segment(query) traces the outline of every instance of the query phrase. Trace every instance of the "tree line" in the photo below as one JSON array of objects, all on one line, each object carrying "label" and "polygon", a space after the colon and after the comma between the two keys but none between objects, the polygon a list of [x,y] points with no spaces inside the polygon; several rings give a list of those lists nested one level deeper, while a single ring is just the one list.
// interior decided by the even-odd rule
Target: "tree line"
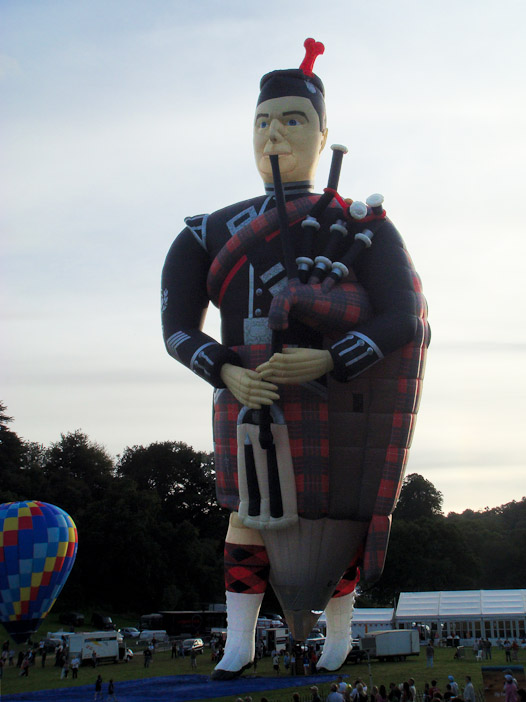
[{"label": "tree line", "polygon": [[[205,602],[224,602],[222,550],[229,514],[216,504],[213,455],[197,451],[182,442],[168,441],[126,448],[117,459],[79,430],[64,434],[48,447],[19,438],[12,430],[5,406],[0,403],[0,502],[36,499],[57,505],[70,514],[79,529],[79,547],[76,563],[56,606],[61,609],[100,609],[121,613],[144,613],[161,609],[200,609]],[[521,588],[526,580],[526,498],[492,509],[443,515],[441,493],[423,477],[414,473],[405,479],[395,512],[385,570],[379,582],[371,587],[364,583],[360,606],[390,606],[400,591]],[[277,607],[272,593],[268,594],[268,610]]]}]

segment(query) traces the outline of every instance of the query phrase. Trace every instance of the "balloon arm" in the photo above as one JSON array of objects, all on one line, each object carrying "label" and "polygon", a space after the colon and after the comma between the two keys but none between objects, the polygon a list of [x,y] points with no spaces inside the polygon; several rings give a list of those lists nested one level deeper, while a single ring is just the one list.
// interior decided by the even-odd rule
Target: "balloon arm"
[{"label": "balloon arm", "polygon": [[389,220],[374,228],[374,244],[360,255],[354,269],[358,281],[367,292],[373,312],[369,319],[356,325],[352,330],[333,342],[329,349],[335,365],[331,376],[340,382],[345,382],[357,376],[388,354],[400,348],[414,339],[422,323],[420,319],[425,302],[420,292],[420,284],[417,276],[412,273],[412,266],[400,235]]},{"label": "balloon arm", "polygon": [[265,380],[259,372],[247,369],[227,363],[222,366],[220,373],[221,379],[226,386],[238,401],[243,405],[252,409],[261,409],[262,405],[272,405],[274,401],[279,400],[278,387],[271,382]]},{"label": "balloon arm", "polygon": [[222,366],[228,364],[242,367],[242,361],[238,354],[227,345],[219,342],[202,331],[209,302],[206,283],[210,265],[209,256],[203,247],[199,245],[189,226],[181,232],[172,245],[165,261],[162,276],[162,292],[161,303],[163,334],[166,349],[171,356],[216,388],[220,388],[225,386],[220,376]]},{"label": "balloon arm", "polygon": [[269,381],[280,384],[297,385],[317,379],[331,371],[334,366],[331,354],[326,350],[306,348],[290,348],[284,349],[283,353],[276,353],[269,360],[256,368],[261,377]]}]

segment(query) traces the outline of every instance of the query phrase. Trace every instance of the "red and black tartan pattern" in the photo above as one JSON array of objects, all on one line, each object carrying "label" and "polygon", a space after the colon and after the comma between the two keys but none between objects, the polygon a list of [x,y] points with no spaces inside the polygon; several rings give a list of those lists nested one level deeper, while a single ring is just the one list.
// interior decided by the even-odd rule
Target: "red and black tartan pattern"
[{"label": "red and black tartan pattern", "polygon": [[[389,380],[397,378],[397,398],[391,426],[391,433],[365,545],[363,560],[363,577],[369,581],[377,580],[383,569],[390,530],[391,516],[400,492],[420,398],[429,334],[426,316],[427,308],[420,280],[406,251],[419,306],[418,312],[419,320],[417,332],[414,340],[359,376],[363,378],[369,375],[373,383],[382,381],[386,376],[384,366],[389,365],[391,373]],[[328,409],[326,400],[313,395],[305,388],[289,386],[281,388],[282,406],[288,428],[296,481],[299,515],[308,518],[320,518],[328,513],[329,472]],[[218,502],[230,510],[237,510],[239,502],[237,479],[237,446],[236,423],[240,405],[226,389],[216,393],[214,420]],[[263,237],[277,226],[271,210],[267,215],[263,215],[242,230],[229,242],[235,257],[225,256],[214,269],[214,275],[209,277],[209,284],[216,284],[216,293],[220,298],[221,288],[232,268],[233,260],[239,261],[238,247],[252,243],[255,231],[267,221]],[[253,368],[269,358],[270,346],[234,347],[242,358],[245,367]],[[313,199],[306,198],[288,203],[288,209],[293,210],[296,205]],[[352,380],[348,388],[352,394]]]},{"label": "red and black tartan pattern", "polygon": [[342,597],[352,593],[355,589],[360,580],[360,570],[354,562],[345,572],[338,583],[332,597],[335,598]]},{"label": "red and black tartan pattern", "polygon": [[[246,260],[247,254],[256,243],[266,237],[269,239],[278,234],[280,229],[277,208],[272,208],[256,218],[236,232],[227,242],[214,259],[209,270],[207,280],[207,288],[209,299],[219,307],[225,289],[232,278]],[[319,199],[321,195],[311,195],[286,202],[287,217],[290,226],[303,219],[309,214],[313,206]],[[367,222],[385,219],[385,210],[380,214],[374,214],[370,208],[367,217],[359,222],[358,226],[351,224],[351,231],[362,226]],[[336,198],[329,203],[329,208],[341,208],[340,204]],[[341,215],[347,216],[345,212]]]},{"label": "red and black tartan pattern", "polygon": [[373,515],[370,524],[367,536],[363,567],[367,579],[371,581],[378,579],[382,572],[385,561],[391,525],[391,516]]},{"label": "red and black tartan pattern", "polygon": [[[226,243],[214,259],[210,267],[207,280],[207,288],[209,299],[219,306],[223,286],[237,269],[247,252],[262,238],[279,233],[279,225],[277,208],[272,208],[239,230]],[[308,214],[315,202],[319,199],[320,195],[311,195],[286,202],[286,207],[289,223],[293,223],[302,219]]]},{"label": "red and black tartan pattern", "polygon": [[[371,582],[379,579],[384,566],[391,524],[391,515],[396,505],[401,489],[419,405],[425,368],[425,359],[430,337],[429,327],[427,321],[427,304],[422,292],[421,281],[406,250],[409,267],[412,272],[413,282],[418,302],[418,328],[414,339],[397,352],[399,359],[397,394],[396,405],[392,421],[390,442],[387,448],[384,466],[371,521],[367,536],[364,557],[364,577]],[[368,371],[372,373],[377,372],[379,364]]]},{"label": "red and black tartan pattern", "polygon": [[[319,518],[326,515],[328,511],[329,467],[328,412],[326,393],[322,398],[308,387],[296,386],[280,386],[280,407],[283,411],[288,430],[291,453],[294,467],[299,514],[308,518]],[[237,510],[239,503],[237,472],[237,418],[241,406],[227,389],[215,392],[214,413],[214,427],[216,490],[219,504],[231,510]],[[254,368],[270,357],[270,345],[232,347],[242,358],[245,367]],[[319,391],[325,390],[320,386]]]},{"label": "red and black tartan pattern", "polygon": [[269,560],[265,547],[260,545],[242,545],[225,542],[224,557],[225,587],[227,591],[245,594],[260,594],[265,592],[269,576]]},{"label": "red and black tartan pattern", "polygon": [[288,328],[290,315],[317,331],[334,336],[347,332],[354,326],[367,319],[371,313],[369,301],[362,287],[356,283],[344,283],[335,287],[328,293],[323,292],[321,285],[306,285],[301,283],[296,279],[292,279],[287,285],[272,301],[269,314],[269,327],[274,330],[284,330]]}]

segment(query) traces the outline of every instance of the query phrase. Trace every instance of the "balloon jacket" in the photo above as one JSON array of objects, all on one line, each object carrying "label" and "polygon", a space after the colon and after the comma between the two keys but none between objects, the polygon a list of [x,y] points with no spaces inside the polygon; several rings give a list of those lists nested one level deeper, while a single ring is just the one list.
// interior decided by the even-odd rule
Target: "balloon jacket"
[{"label": "balloon jacket", "polygon": [[[241,406],[220,380],[220,371],[224,362],[253,368],[270,357],[271,329],[281,329],[284,345],[329,349],[335,368],[328,376],[301,386],[281,386],[279,405],[286,422],[294,472],[298,514],[307,519],[346,519],[360,524],[359,560],[363,578],[372,582],[380,575],[384,564],[392,514],[398,498],[416,418],[430,333],[420,281],[398,232],[384,214],[376,216],[369,210],[364,221],[352,226],[373,232],[372,245],[359,254],[348,277],[327,295],[320,285],[305,285],[287,278],[274,198],[270,188],[267,195],[243,201],[210,214],[186,218],[186,227],[173,242],[163,267],[161,299],[164,342],[169,354],[214,386],[214,436],[218,502],[224,507],[237,511],[239,504],[236,425]],[[320,196],[303,191],[286,194],[290,233],[296,255],[304,255],[305,231],[300,224]],[[325,211],[314,239],[312,257],[326,252],[330,225],[345,217],[341,206],[335,203]],[[221,316],[221,343],[201,331],[209,301],[218,306]]]}]

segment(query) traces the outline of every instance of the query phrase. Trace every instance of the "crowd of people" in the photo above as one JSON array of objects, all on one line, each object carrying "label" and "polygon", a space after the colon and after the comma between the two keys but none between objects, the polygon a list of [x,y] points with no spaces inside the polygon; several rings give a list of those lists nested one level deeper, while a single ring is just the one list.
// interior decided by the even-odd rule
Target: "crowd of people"
[{"label": "crowd of people", "polygon": [[[466,675],[462,685],[457,682],[453,675],[449,675],[443,686],[433,679],[430,683],[425,682],[423,690],[417,691],[414,679],[410,678],[400,684],[390,683],[388,690],[385,685],[373,686],[370,693],[365,682],[359,678],[353,685],[349,685],[343,681],[341,677],[331,685],[331,691],[327,697],[325,702],[470,702],[476,702],[477,697],[471,676]],[[526,702],[526,692],[518,687],[517,680],[513,678],[510,670],[504,674],[503,687],[506,702]],[[318,688],[312,687],[312,702],[319,702]]]},{"label": "crowd of people", "polygon": [[[29,677],[29,670],[36,665],[39,658],[41,667],[46,667],[48,648],[47,650],[46,643],[43,639],[36,645],[30,644],[28,648],[24,650],[20,650],[15,664],[15,650],[10,646],[10,642],[7,639],[2,645],[2,651],[0,657],[0,676],[1,678],[3,668],[7,666],[19,668],[19,677]],[[60,679],[66,679],[71,672],[71,679],[76,679],[81,665],[80,657],[77,655],[70,657],[66,640],[63,638],[61,642],[54,648],[54,666],[60,670]],[[94,650],[91,663],[93,667],[97,667],[97,656]]]},{"label": "crowd of people", "polygon": [[[341,675],[331,684],[328,694],[323,698],[320,694],[320,688],[314,684],[310,688],[310,699],[301,698],[298,692],[292,693],[292,702],[477,702],[477,695],[471,677],[466,675],[462,686],[455,680],[454,676],[450,675],[441,687],[436,679],[424,684],[423,690],[417,690],[414,679],[410,678],[402,683],[398,684],[391,682],[387,688],[384,684],[372,686],[371,690],[362,678],[357,678],[354,683],[348,684]],[[518,686],[511,670],[504,670],[503,675],[503,702],[526,702],[526,691]],[[266,696],[260,697],[259,701],[255,701],[251,696],[237,698],[234,702],[270,702]]]}]

